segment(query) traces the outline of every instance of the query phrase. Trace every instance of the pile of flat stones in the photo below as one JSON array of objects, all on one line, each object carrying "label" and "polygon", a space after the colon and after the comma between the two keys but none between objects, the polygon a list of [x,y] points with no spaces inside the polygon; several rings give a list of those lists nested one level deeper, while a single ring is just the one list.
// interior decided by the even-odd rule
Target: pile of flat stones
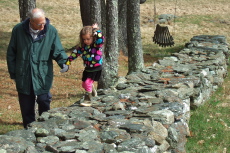
[{"label": "pile of flat stones", "polygon": [[79,104],[83,99],[68,107],[55,108],[41,115],[36,122],[31,123],[28,130],[20,130],[12,131],[0,136],[0,153],[104,153],[186,153],[185,146],[186,140],[190,133],[188,124],[190,117],[190,109],[198,107],[204,103],[218,87],[222,85],[224,78],[227,74],[227,70],[229,51],[228,44],[225,37],[217,35],[213,36],[208,35],[194,36],[190,42],[185,44],[185,48],[180,51],[162,59],[156,62],[151,66],[144,69],[140,72],[133,73],[124,77],[120,77],[117,84],[109,89],[99,90],[94,104],[90,107],[80,107]]}]

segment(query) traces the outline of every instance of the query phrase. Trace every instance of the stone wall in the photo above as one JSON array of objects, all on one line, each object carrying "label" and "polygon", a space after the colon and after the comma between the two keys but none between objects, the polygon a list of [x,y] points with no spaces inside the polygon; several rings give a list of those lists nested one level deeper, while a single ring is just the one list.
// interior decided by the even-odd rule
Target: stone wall
[{"label": "stone wall", "polygon": [[0,135],[0,153],[17,153],[21,152],[32,153],[42,152],[67,153],[164,153],[186,153],[185,149],[186,139],[190,134],[188,125],[190,117],[190,108],[196,108],[203,104],[219,86],[221,86],[227,73],[229,51],[225,36],[211,36],[203,35],[193,37],[190,42],[186,44],[184,49],[160,60],[145,69],[141,72],[131,74],[125,77],[120,78],[118,84],[110,89],[98,91],[98,96],[95,103],[92,107],[80,107],[78,102],[69,107],[56,108],[42,114],[37,121],[31,124],[28,130],[18,130],[9,132],[4,135]]}]

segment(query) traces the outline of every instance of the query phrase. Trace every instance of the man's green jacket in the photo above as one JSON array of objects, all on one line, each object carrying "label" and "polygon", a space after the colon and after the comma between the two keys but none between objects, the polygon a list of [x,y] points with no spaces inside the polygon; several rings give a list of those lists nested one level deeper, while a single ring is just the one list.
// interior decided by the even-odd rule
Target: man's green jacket
[{"label": "man's green jacket", "polygon": [[68,57],[66,53],[61,44],[57,30],[53,26],[49,24],[49,20],[50,19],[46,18],[46,24],[43,30],[39,33],[37,38],[34,41],[30,34],[29,29],[29,18],[18,24],[13,28],[10,42],[8,47],[7,54],[7,62],[9,74],[11,79],[15,79],[17,91],[24,94],[30,94],[31,83],[33,84],[34,94],[37,95],[43,94],[49,92],[52,85],[53,77],[53,60],[55,60],[61,69],[66,62]]}]

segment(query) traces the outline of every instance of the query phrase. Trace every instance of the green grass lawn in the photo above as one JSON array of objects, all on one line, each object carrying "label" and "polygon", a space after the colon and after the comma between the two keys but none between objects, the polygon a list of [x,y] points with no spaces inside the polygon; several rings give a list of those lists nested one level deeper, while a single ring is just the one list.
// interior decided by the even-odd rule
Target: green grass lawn
[{"label": "green grass lawn", "polygon": [[224,82],[225,86],[219,88],[204,105],[196,109],[191,111],[191,116],[189,124],[190,129],[191,133],[191,137],[189,137],[186,144],[186,148],[188,153],[226,153],[230,151],[230,99],[228,95],[230,90],[229,83],[230,77],[228,76]]}]

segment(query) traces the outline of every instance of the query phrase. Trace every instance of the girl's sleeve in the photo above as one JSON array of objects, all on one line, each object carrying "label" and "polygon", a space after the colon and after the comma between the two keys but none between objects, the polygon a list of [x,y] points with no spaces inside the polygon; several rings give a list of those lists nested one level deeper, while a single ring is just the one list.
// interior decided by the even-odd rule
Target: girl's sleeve
[{"label": "girl's sleeve", "polygon": [[102,34],[101,30],[97,30],[94,35],[96,38],[95,43],[97,47],[102,47],[102,46],[104,43],[104,36]]},{"label": "girl's sleeve", "polygon": [[81,47],[77,47],[79,48],[74,49],[68,58],[67,63],[66,61],[66,65],[71,65],[71,62],[76,59],[76,58],[82,54],[82,50],[81,52],[82,48]]}]

